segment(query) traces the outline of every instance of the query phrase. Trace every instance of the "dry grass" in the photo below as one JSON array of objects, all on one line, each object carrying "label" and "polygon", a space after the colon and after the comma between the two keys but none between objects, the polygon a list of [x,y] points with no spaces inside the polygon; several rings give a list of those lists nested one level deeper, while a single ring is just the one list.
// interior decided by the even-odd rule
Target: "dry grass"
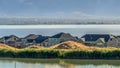
[{"label": "dry grass", "polygon": [[[48,49],[62,49],[66,50],[70,49],[75,50],[102,50],[100,51],[107,50],[116,50],[120,48],[111,47],[107,47],[103,48],[92,46],[87,46],[81,43],[76,42],[72,41],[65,41],[67,42],[63,42],[59,44],[51,46],[51,47],[46,48],[42,46],[33,45],[25,48],[21,48],[24,49],[37,49],[41,50]],[[20,49],[9,46],[5,44],[0,44],[0,49],[7,49],[18,50],[22,50]]]},{"label": "dry grass", "polygon": [[54,45],[49,48],[54,49],[88,49],[90,47],[83,45],[85,44],[77,43],[79,42],[70,41],[66,41],[68,42],[59,43],[61,44]]},{"label": "dry grass", "polygon": [[24,49],[44,49],[44,47],[35,45],[31,45],[33,46],[29,46]]},{"label": "dry grass", "polygon": [[92,47],[91,50],[102,50],[100,51],[107,50],[116,50],[120,48],[110,47],[106,47],[102,48],[96,47]]},{"label": "dry grass", "polygon": [[12,47],[5,44],[0,44],[0,49],[10,49],[14,50],[18,48],[16,48]]},{"label": "dry grass", "polygon": [[117,50],[119,48],[111,47],[107,47],[103,48],[92,46],[87,46],[81,43],[76,42],[72,41],[68,41],[55,45],[51,46],[50,49],[73,49],[86,50]]},{"label": "dry grass", "polygon": [[35,45],[27,47],[28,48],[17,49],[4,44],[0,44],[0,57],[10,57],[15,58],[13,57],[22,58],[60,58],[75,59],[120,59],[120,50],[119,48],[109,47],[105,48],[95,47],[90,47],[80,43],[72,41],[67,41],[56,45],[54,45],[48,48],[46,48],[39,46],[36,45],[35,47]]}]

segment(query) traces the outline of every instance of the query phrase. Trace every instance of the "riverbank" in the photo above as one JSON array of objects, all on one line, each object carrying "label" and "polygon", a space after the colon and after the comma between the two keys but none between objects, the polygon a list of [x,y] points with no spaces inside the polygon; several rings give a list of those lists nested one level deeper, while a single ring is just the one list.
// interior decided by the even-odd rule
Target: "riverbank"
[{"label": "riverbank", "polygon": [[21,49],[8,46],[9,45],[4,45],[4,44],[0,46],[0,57],[16,58],[40,58],[38,59],[43,58],[48,58],[52,59],[52,58],[56,59],[54,58],[67,59],[120,59],[120,48],[106,47],[102,48],[93,46],[87,46],[83,44],[71,41],[66,41],[68,42],[63,42],[59,44],[54,45],[50,47],[44,47],[35,45],[26,47],[27,48],[21,48]]},{"label": "riverbank", "polygon": [[108,49],[104,50],[80,50],[66,49],[40,49],[42,50],[34,49],[21,49],[17,50],[5,49],[0,49],[0,57],[4,57],[15,58],[55,58],[70,59],[120,59],[120,49],[110,50],[111,49],[107,50]]}]

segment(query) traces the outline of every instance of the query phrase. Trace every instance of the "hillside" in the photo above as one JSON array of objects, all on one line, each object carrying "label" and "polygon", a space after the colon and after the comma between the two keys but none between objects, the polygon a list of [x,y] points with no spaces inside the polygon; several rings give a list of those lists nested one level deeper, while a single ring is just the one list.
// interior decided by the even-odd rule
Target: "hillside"
[{"label": "hillside", "polygon": [[111,47],[107,47],[103,48],[92,46],[87,46],[81,43],[76,42],[72,41],[68,41],[55,45],[51,46],[50,49],[73,49],[86,50],[115,50],[119,48]]},{"label": "hillside", "polygon": [[18,49],[5,44],[0,44],[0,49],[11,49],[13,50]]},{"label": "hillside", "polygon": [[[65,41],[67,42],[63,42],[59,44],[53,45],[50,47],[46,48],[42,46],[32,45],[25,48],[21,48],[24,49],[43,49],[41,50],[46,49],[72,49],[75,50],[73,49],[77,50],[75,49],[84,50],[115,50],[119,48],[111,47],[107,47],[103,48],[92,46],[87,46],[81,43],[76,42],[72,41]],[[15,48],[5,44],[0,44],[0,49],[8,49],[17,50],[15,49],[20,50],[22,49]]]},{"label": "hillside", "polygon": [[67,41],[56,45],[54,45],[49,48],[58,49],[88,49],[90,47],[83,45],[85,44],[82,44],[77,42],[71,41]]},{"label": "hillside", "polygon": [[44,49],[44,47],[35,45],[31,45],[33,46],[29,46],[24,49]]}]

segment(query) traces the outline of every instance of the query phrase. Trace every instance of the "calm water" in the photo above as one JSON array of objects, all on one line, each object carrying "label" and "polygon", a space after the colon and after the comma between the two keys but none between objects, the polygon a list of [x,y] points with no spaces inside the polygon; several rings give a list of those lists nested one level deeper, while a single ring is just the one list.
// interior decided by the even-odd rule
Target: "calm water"
[{"label": "calm water", "polygon": [[120,68],[120,60],[74,60],[72,59],[73,60],[69,59],[66,60],[62,59],[10,59],[6,58],[8,59],[2,59],[1,57],[0,62],[0,68]]}]

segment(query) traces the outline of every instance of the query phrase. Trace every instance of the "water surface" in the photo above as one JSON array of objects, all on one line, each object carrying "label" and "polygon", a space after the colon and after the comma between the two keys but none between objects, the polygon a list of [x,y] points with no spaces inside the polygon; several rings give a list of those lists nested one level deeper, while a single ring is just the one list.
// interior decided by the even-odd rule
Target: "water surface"
[{"label": "water surface", "polygon": [[0,61],[0,68],[120,68],[120,60],[87,60],[73,59],[11,59],[7,58],[5,59],[1,58]]}]

